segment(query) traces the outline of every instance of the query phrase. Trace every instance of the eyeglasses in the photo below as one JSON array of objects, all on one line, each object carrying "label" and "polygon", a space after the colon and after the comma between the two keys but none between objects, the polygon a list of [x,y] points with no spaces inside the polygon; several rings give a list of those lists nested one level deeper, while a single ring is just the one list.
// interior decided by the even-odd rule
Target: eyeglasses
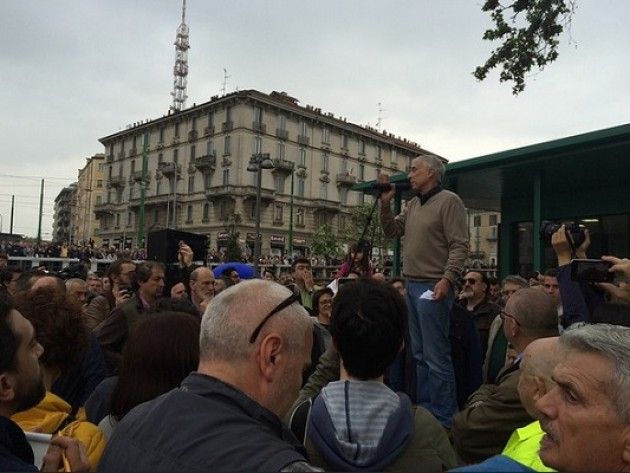
[{"label": "eyeglasses", "polygon": [[501,320],[506,320],[504,319],[508,318],[512,319],[519,327],[521,325],[517,318],[514,316],[504,311],[500,311],[500,316]]},{"label": "eyeglasses", "polygon": [[290,305],[301,300],[300,294],[296,293],[292,293],[291,295],[281,302],[264,317],[263,319],[253,332],[249,340],[250,344],[254,343],[262,328],[267,321],[275,314],[290,306]]}]

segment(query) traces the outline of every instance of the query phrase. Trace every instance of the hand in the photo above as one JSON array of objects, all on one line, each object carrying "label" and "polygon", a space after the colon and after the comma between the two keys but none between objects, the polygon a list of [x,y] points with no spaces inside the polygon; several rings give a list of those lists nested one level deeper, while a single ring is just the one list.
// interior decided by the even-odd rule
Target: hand
[{"label": "hand", "polygon": [[128,301],[131,297],[131,291],[127,290],[120,291],[117,285],[112,286],[112,294],[114,297],[115,301],[115,305],[116,307],[123,304]]},{"label": "hand", "polygon": [[439,302],[447,296],[450,289],[450,281],[445,278],[441,278],[436,284],[433,291],[433,299],[435,302]]},{"label": "hand", "polygon": [[[395,188],[392,186],[391,190],[380,194],[381,205],[389,205],[390,201],[391,201],[395,194]],[[377,175],[377,183],[382,184],[390,182],[389,175],[385,173],[379,171]]]},{"label": "hand", "polygon": [[[551,243],[554,250],[557,256],[558,262],[558,266],[561,266],[569,264],[571,260],[572,252],[571,242],[568,239],[564,224],[551,236]],[[589,243],[590,245],[590,238]]]},{"label": "hand", "polygon": [[602,256],[602,260],[612,263],[612,265],[609,269],[609,272],[613,272],[622,273],[626,280],[630,281],[630,260],[626,258],[622,259],[612,256]]},{"label": "hand", "polygon": [[180,266],[184,267],[188,267],[192,264],[194,253],[190,246],[183,242],[181,242],[178,251],[178,259]]},{"label": "hand", "polygon": [[305,287],[308,291],[312,291],[314,286],[313,277],[312,273],[310,271],[304,274],[304,283]]},{"label": "hand", "polygon": [[583,243],[576,249],[576,258],[581,259],[587,259],[587,257],[586,253],[591,243],[590,233],[588,229],[584,229],[585,239]]},{"label": "hand", "polygon": [[611,296],[611,302],[618,302],[624,304],[630,304],[630,285],[626,283],[620,283],[619,286],[611,283],[598,283],[597,285]]},{"label": "hand", "polygon": [[73,438],[61,436],[56,436],[51,439],[51,444],[44,458],[43,462],[42,471],[47,472],[55,472],[62,468],[66,471],[66,467],[63,461],[64,453],[69,467],[69,471],[76,472],[90,472],[90,467],[85,448],[81,442]]}]

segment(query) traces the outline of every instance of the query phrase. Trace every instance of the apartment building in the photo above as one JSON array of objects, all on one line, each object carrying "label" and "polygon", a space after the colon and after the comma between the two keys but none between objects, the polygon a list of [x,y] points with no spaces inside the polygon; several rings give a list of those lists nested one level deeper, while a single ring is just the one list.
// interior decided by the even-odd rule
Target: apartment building
[{"label": "apartment building", "polygon": [[[255,242],[257,173],[248,171],[251,161],[266,155],[273,161],[273,168],[261,170],[261,220],[262,254],[286,255],[291,222],[294,253],[307,254],[313,233],[320,226],[328,223],[336,232],[348,223],[352,208],[363,203],[366,195],[350,190],[355,183],[374,179],[380,168],[390,173],[405,172],[414,156],[429,153],[413,142],[376,129],[357,125],[308,105],[302,106],[299,101],[283,92],[261,93],[253,89],[213,98],[208,102],[152,120],[134,124],[123,131],[101,138],[105,151],[103,168],[105,187],[102,202],[93,209],[100,223],[99,232],[103,245],[137,246],[142,203],[144,208],[144,234],[157,229],[171,228],[208,235],[212,250],[224,247],[231,231],[238,231],[243,244],[252,249]],[[293,214],[290,218],[292,200]]]},{"label": "apartment building", "polygon": [[473,261],[477,261],[489,266],[496,266],[498,263],[498,240],[500,220],[500,214],[496,212],[491,212],[480,210],[468,209],[468,221],[470,241],[470,250],[469,259]]},{"label": "apartment building", "polygon": [[69,187],[64,187],[59,193],[55,199],[54,203],[53,218],[53,241],[61,243],[66,242],[71,242],[73,237],[72,232],[73,228],[72,224],[73,216],[76,212],[76,199],[77,183],[72,183]]},{"label": "apartment building", "polygon": [[76,191],[76,203],[74,211],[72,215],[72,230],[73,242],[78,243],[89,243],[91,239],[95,245],[100,246],[101,242],[100,236],[99,221],[95,218],[94,210],[96,205],[102,203],[105,186],[102,169],[105,159],[105,155],[100,153],[86,159],[85,167],[78,170],[78,177]]}]

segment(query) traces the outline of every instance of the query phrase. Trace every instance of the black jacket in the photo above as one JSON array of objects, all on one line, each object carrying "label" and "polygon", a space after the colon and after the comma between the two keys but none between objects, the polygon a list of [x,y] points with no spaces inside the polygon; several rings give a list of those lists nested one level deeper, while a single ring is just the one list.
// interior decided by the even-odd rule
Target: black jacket
[{"label": "black jacket", "polygon": [[33,463],[34,459],[33,451],[20,427],[8,418],[0,416],[0,472],[37,472],[38,470]]},{"label": "black jacket", "polygon": [[116,427],[99,465],[99,473],[106,473],[122,471],[149,471],[156,472],[189,471],[203,472],[212,471],[279,471],[290,464],[305,461],[305,449],[275,415],[240,391],[215,378],[192,372],[183,382],[181,386],[153,400],[140,405],[128,413]]}]

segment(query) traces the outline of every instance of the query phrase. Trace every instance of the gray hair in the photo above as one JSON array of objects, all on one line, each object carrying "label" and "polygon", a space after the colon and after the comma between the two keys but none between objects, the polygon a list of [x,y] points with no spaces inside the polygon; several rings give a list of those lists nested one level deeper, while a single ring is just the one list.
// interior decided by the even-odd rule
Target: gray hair
[{"label": "gray hair", "polygon": [[416,158],[425,163],[426,166],[434,171],[435,171],[439,183],[442,183],[446,170],[445,165],[442,159],[435,155],[429,154],[416,156]]},{"label": "gray hair", "polygon": [[518,275],[508,275],[503,279],[502,284],[503,286],[507,283],[509,283],[517,285],[521,287],[521,288],[528,287],[529,285],[527,280],[522,277]]},{"label": "gray hair", "polygon": [[630,423],[630,355],[628,347],[630,346],[630,327],[605,324],[592,324],[565,331],[559,340],[563,347],[572,350],[589,353],[596,353],[610,360],[613,366],[610,388],[610,394],[618,415],[624,423]]},{"label": "gray hair", "polygon": [[73,286],[78,285],[86,285],[86,281],[82,279],[78,278],[72,278],[65,281],[65,285],[66,289],[71,289]]},{"label": "gray hair", "polygon": [[312,321],[305,309],[297,302],[275,314],[264,325],[255,342],[250,344],[249,339],[256,327],[275,306],[291,295],[291,291],[278,283],[262,280],[251,280],[239,283],[223,291],[210,302],[202,318],[200,338],[200,358],[206,360],[243,361],[248,359],[264,337],[272,330],[281,334],[290,351],[297,352],[304,347],[305,333],[312,328]]}]

